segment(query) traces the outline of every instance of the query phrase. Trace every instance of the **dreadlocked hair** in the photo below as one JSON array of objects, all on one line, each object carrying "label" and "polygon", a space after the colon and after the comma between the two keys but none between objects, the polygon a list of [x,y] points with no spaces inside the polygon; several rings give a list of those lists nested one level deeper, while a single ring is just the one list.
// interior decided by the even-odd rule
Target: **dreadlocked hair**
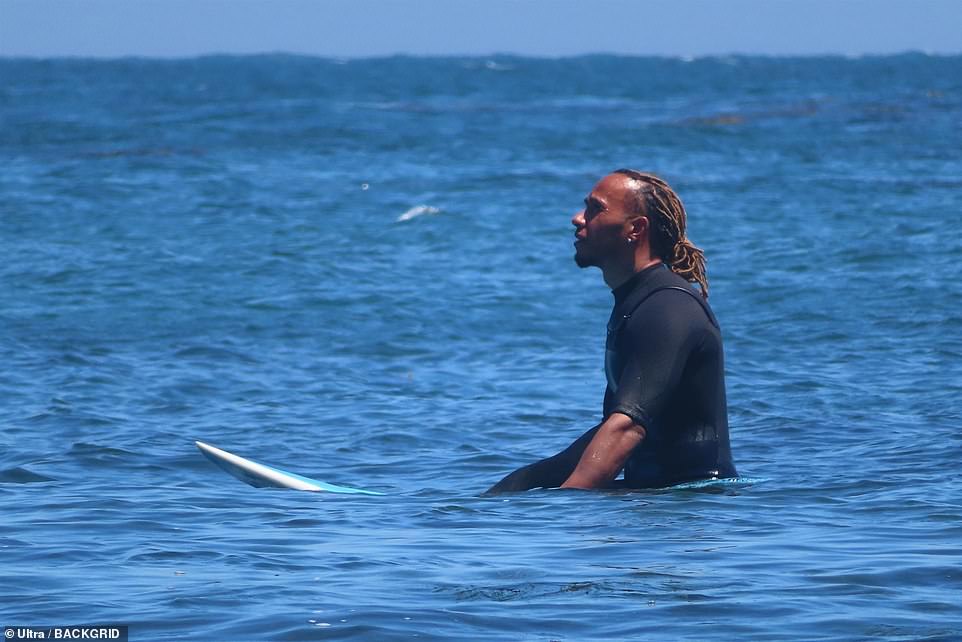
[{"label": "dreadlocked hair", "polygon": [[635,190],[637,216],[646,216],[649,220],[649,236],[652,253],[666,263],[671,270],[688,281],[699,285],[703,297],[708,299],[708,282],[704,252],[689,241],[686,235],[686,211],[681,201],[669,185],[662,179],[654,175],[630,169],[618,169],[614,173],[625,175],[643,185]]}]

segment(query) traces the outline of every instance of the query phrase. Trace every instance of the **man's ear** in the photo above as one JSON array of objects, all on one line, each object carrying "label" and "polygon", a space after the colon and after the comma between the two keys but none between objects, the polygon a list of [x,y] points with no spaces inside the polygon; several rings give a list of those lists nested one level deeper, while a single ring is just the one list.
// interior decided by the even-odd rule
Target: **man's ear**
[{"label": "man's ear", "polygon": [[649,231],[649,222],[648,218],[644,216],[640,216],[628,222],[630,227],[628,234],[628,237],[633,244],[638,244],[647,243]]}]

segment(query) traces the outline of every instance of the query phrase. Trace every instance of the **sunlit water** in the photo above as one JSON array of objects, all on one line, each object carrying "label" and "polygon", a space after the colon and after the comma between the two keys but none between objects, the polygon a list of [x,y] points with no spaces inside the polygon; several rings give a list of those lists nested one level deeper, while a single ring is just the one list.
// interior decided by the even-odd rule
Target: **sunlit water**
[{"label": "sunlit water", "polygon": [[[0,61],[0,513],[0,625],[127,623],[133,640],[397,639],[548,640],[670,639],[951,640],[962,638],[962,159],[962,58],[910,55],[889,58],[533,59],[389,59],[349,62],[291,57],[209,58],[179,61]],[[610,298],[598,272],[573,266],[569,218],[599,175],[621,166],[655,170],[672,181],[689,208],[691,237],[708,254],[713,303],[725,335],[733,452],[744,482],[716,487],[627,493],[541,491],[494,497],[479,496],[506,472],[566,445],[599,418],[604,381],[602,351]],[[214,468],[191,444],[196,439],[334,483],[385,491],[385,498],[251,489]]]}]

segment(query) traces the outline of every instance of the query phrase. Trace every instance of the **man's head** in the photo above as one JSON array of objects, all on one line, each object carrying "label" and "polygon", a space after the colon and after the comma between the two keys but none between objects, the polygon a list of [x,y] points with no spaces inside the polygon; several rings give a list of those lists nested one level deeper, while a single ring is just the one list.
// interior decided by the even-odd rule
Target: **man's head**
[{"label": "man's head", "polygon": [[580,267],[596,266],[601,268],[609,284],[620,282],[646,266],[661,261],[686,280],[699,283],[705,298],[708,293],[704,254],[686,238],[686,214],[683,204],[668,184],[657,176],[628,169],[618,169],[597,183],[585,200],[585,209],[574,216],[571,223],[576,226],[575,260]]},{"label": "man's head", "polygon": [[585,208],[573,217],[572,224],[576,227],[575,260],[580,267],[595,266],[601,268],[608,281],[619,281],[634,273],[635,256],[639,245],[647,246],[647,231],[648,219],[638,216],[637,209],[638,202],[632,184],[634,179],[619,173],[614,173],[606,176],[599,181],[584,200]]}]

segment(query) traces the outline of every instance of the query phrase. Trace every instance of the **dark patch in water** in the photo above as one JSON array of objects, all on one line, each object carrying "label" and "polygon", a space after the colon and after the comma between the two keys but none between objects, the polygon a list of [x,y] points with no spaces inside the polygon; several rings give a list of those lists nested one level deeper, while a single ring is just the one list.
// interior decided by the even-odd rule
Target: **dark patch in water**
[{"label": "dark patch in water", "polygon": [[54,478],[48,477],[28,470],[22,467],[16,467],[0,471],[0,483],[26,484],[56,481]]}]

